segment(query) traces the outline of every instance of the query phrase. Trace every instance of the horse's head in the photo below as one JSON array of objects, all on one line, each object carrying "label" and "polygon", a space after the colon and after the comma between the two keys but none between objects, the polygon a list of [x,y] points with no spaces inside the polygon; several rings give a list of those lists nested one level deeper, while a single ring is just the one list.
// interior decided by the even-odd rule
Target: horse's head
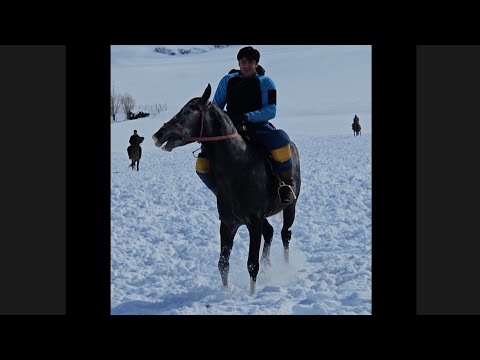
[{"label": "horse's head", "polygon": [[174,116],[157,131],[152,137],[156,146],[166,151],[172,151],[174,148],[188,144],[195,141],[195,137],[200,135],[203,120],[207,109],[207,103],[211,93],[211,87],[209,83],[201,97],[192,99]]}]

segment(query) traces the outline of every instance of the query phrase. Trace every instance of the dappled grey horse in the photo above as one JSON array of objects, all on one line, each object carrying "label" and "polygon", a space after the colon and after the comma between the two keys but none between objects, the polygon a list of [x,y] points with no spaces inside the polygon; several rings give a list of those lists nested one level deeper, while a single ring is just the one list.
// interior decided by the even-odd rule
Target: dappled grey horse
[{"label": "dappled grey horse", "polygon": [[[246,225],[250,237],[247,267],[250,277],[250,293],[254,294],[256,290],[256,281],[259,268],[259,256],[262,233],[264,238],[264,245],[262,255],[262,266],[270,266],[269,256],[271,243],[273,236],[273,228],[266,218],[283,211],[283,226],[281,232],[285,262],[289,261],[289,242],[291,238],[290,226],[294,223],[296,200],[289,204],[281,204],[278,197],[278,179],[273,173],[267,160],[266,151],[257,145],[246,141],[237,131],[228,115],[216,105],[208,102],[211,92],[211,87],[209,83],[202,96],[192,99],[170,120],[166,123],[152,136],[156,146],[166,151],[197,141],[201,143],[210,161],[212,173],[216,183],[217,206],[220,220],[221,251],[218,266],[224,287],[228,286],[229,259],[235,234],[241,225]],[[295,185],[294,191],[298,200],[301,185],[299,156],[295,143],[290,143]]]}]

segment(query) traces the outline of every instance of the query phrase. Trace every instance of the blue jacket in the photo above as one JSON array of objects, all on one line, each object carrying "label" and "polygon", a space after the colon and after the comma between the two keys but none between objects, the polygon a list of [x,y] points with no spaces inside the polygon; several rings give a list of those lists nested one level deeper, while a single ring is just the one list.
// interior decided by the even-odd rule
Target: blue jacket
[{"label": "blue jacket", "polygon": [[269,77],[256,74],[251,77],[244,77],[239,72],[224,76],[221,80],[218,86],[214,97],[213,102],[222,109],[227,105],[227,112],[232,113],[240,113],[245,114],[248,122],[254,124],[263,124],[274,118],[276,114],[276,88],[274,83]]}]

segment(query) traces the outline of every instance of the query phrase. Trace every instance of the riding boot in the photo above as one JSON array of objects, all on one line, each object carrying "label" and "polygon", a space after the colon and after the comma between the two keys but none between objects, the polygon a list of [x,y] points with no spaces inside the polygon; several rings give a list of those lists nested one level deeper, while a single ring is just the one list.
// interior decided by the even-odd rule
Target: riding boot
[{"label": "riding boot", "polygon": [[282,204],[287,204],[292,202],[297,198],[294,192],[295,184],[293,177],[292,170],[280,171],[278,174],[281,181],[278,190]]}]

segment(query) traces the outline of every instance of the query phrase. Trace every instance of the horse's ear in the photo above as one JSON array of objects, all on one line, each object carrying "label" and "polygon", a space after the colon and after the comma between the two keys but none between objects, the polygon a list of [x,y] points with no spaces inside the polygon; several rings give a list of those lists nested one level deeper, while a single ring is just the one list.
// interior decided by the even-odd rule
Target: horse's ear
[{"label": "horse's ear", "polygon": [[203,94],[201,98],[201,101],[205,104],[206,104],[211,94],[211,86],[209,83]]}]

